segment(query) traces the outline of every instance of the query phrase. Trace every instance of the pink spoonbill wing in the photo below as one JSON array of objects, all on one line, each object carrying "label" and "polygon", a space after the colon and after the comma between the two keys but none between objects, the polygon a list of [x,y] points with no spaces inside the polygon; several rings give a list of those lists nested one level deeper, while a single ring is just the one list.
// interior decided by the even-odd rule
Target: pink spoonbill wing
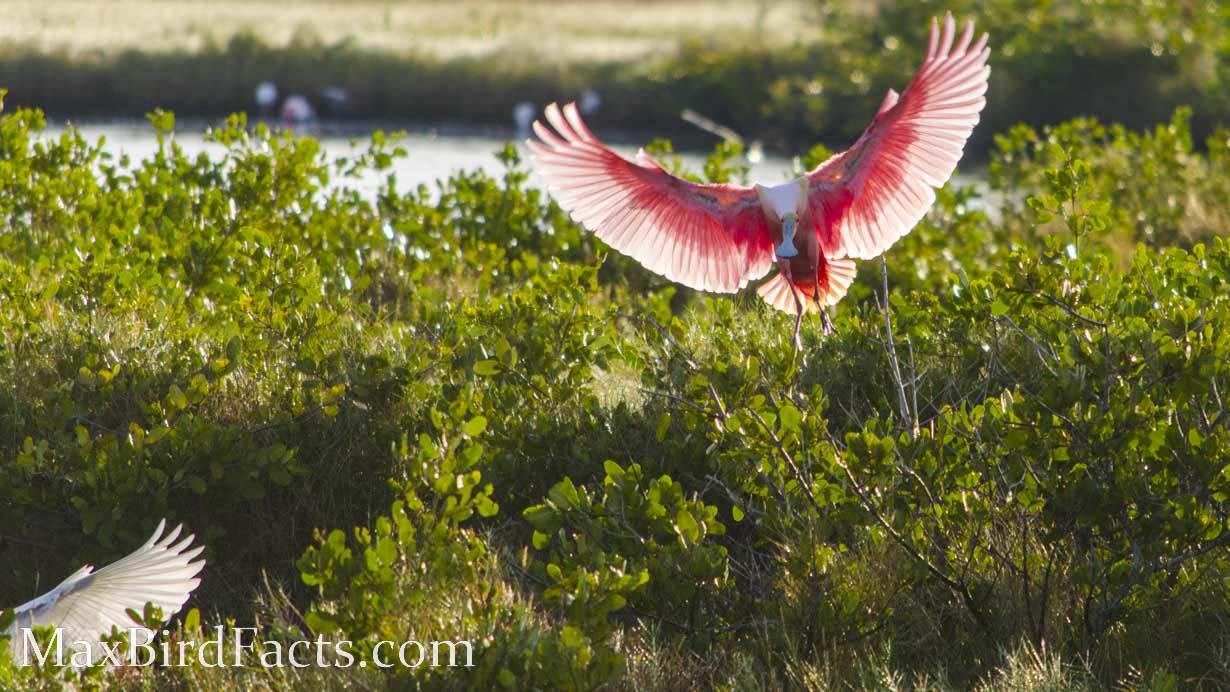
[{"label": "pink spoonbill wing", "polygon": [[872,123],[850,149],[832,157],[809,173],[808,201],[826,256],[871,259],[883,252],[917,223],[935,200],[934,188],[942,186],[952,174],[983,107],[990,73],[986,33],[971,47],[973,23],[969,22],[954,49],[955,22],[950,14],[945,18],[942,35],[936,22],[932,23],[927,54],[919,71],[899,98],[891,89]]},{"label": "pink spoonbill wing", "polygon": [[669,174],[641,150],[634,164],[609,149],[592,134],[581,119],[573,103],[560,108],[551,103],[544,112],[555,132],[536,120],[532,126],[540,141],[527,141],[549,189],[560,206],[609,245],[669,279],[699,290],[732,293],[765,274],[773,264],[773,242],[755,189],[736,185],[697,184]]}]

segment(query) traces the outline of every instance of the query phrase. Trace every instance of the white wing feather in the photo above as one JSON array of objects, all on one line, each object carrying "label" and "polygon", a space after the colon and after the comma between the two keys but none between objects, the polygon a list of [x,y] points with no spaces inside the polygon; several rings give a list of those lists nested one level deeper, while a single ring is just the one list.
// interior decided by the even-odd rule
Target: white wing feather
[{"label": "white wing feather", "polygon": [[[54,626],[60,629],[66,658],[72,655],[74,642],[98,642],[116,626],[122,631],[136,626],[126,613],[127,608],[142,612],[146,603],[151,601],[168,618],[181,608],[200,581],[197,575],[205,564],[204,560],[193,561],[203,550],[205,546],[189,547],[195,537],[191,534],[176,542],[183,526],[177,526],[164,536],[165,519],[144,544],[123,558],[97,571],[90,565],[82,567],[49,592],[15,609],[15,619],[5,633],[11,637],[10,645],[13,661],[21,663],[32,659],[27,655],[24,630],[37,626]],[[101,655],[101,647],[91,646],[91,652]]]}]

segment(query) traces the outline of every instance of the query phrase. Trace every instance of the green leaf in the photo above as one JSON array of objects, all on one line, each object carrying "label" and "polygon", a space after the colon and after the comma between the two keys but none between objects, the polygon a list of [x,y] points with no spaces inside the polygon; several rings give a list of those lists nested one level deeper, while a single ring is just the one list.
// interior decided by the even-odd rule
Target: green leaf
[{"label": "green leaf", "polygon": [[190,474],[185,477],[191,490],[198,495],[204,495],[207,491],[207,485],[204,479],[196,475]]},{"label": "green leaf", "polygon": [[[489,518],[498,514],[499,510],[499,505],[491,499],[489,494],[485,493],[476,497],[475,504],[479,515],[484,518]],[[486,490],[490,491],[490,485]]]},{"label": "green leaf", "polygon": [[154,110],[146,114],[146,118],[154,127],[159,133],[168,133],[174,130],[175,122],[175,117],[173,112],[165,111],[159,107]]},{"label": "green leaf", "polygon": [[797,408],[788,402],[780,407],[778,413],[780,422],[783,430],[797,433],[801,433],[800,425],[802,417]]},{"label": "green leaf", "polygon": [[581,648],[584,644],[585,637],[579,628],[570,625],[564,627],[561,634],[561,641],[570,648],[576,649]]},{"label": "green leaf", "polygon": [[387,565],[393,565],[397,558],[397,546],[395,541],[387,537],[379,539],[376,545],[376,552],[382,564]]},{"label": "green leaf", "polygon": [[176,409],[184,409],[190,404],[187,397],[177,384],[172,384],[169,389],[168,396],[168,400]]},{"label": "green leaf", "polygon": [[233,363],[237,362],[242,353],[242,340],[240,336],[235,336],[228,340],[225,348],[226,358]]},{"label": "green leaf", "polygon": [[496,343],[495,348],[498,361],[511,370],[516,365],[518,358],[516,349],[504,337],[500,337]]},{"label": "green leaf", "polygon": [[200,611],[196,608],[191,608],[182,621],[182,630],[189,632],[196,632],[200,627]]},{"label": "green leaf", "polygon": [[1109,203],[1103,200],[1094,200],[1086,203],[1086,212],[1091,215],[1096,216],[1104,216],[1108,214],[1110,206]]},{"label": "green leaf", "polygon": [[656,439],[660,442],[664,441],[669,430],[671,419],[669,412],[663,412],[659,418],[656,434]]},{"label": "green leaf", "polygon": [[488,359],[476,362],[473,369],[475,374],[481,376],[491,376],[501,372],[502,367],[498,360]]},{"label": "green leaf", "polygon": [[481,434],[486,430],[488,422],[484,416],[479,415],[471,419],[465,424],[464,429],[465,434],[471,437],[475,437]]},{"label": "green leaf", "polygon": [[676,515],[676,529],[683,538],[690,542],[696,542],[700,536],[700,530],[698,525],[691,513],[687,509],[681,508]]},{"label": "green leaf", "polygon": [[607,476],[613,479],[620,479],[624,477],[625,473],[622,467],[618,463],[608,459],[603,462],[604,470]]},{"label": "green leaf", "polygon": [[546,505],[536,505],[523,511],[522,515],[536,530],[545,533],[551,533],[559,524],[559,519],[558,515],[554,509]]},{"label": "green leaf", "polygon": [[558,507],[565,509],[571,509],[578,508],[580,503],[578,491],[575,486],[569,478],[565,477],[564,479],[556,484],[549,490],[548,495],[549,499]]},{"label": "green leaf", "polygon": [[270,479],[276,484],[284,487],[289,485],[291,481],[291,477],[287,470],[281,466],[272,466],[269,470]]}]

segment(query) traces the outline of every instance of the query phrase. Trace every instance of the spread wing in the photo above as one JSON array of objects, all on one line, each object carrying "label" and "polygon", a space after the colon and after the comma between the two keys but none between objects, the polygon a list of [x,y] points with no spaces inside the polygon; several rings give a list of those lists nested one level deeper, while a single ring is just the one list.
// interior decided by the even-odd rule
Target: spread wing
[{"label": "spread wing", "polygon": [[[73,654],[73,642],[82,641],[97,643],[116,626],[122,631],[136,626],[126,614],[126,608],[142,612],[146,603],[153,602],[167,618],[181,608],[200,581],[196,576],[205,564],[203,560],[191,561],[203,551],[204,547],[189,548],[195,536],[189,535],[176,543],[182,527],[178,526],[164,536],[165,519],[144,544],[123,558],[97,571],[90,566],[85,566],[67,578],[50,592],[16,608],[14,621],[8,631],[13,662],[20,663],[33,660],[33,652],[26,652],[26,637],[21,629],[49,625],[60,628],[66,660]],[[101,649],[92,645],[91,652],[101,654]]]},{"label": "spread wing", "polygon": [[539,139],[527,141],[548,188],[560,206],[609,245],[670,280],[701,290],[732,293],[746,286],[748,281],[763,276],[773,264],[773,244],[757,193],[752,188],[733,185],[700,185],[669,174],[642,151],[636,164],[625,160],[602,144],[588,129],[571,103],[561,109],[552,103],[544,112],[554,131],[535,120],[533,127]]},{"label": "spread wing", "polygon": [[823,251],[831,257],[873,258],[911,230],[935,200],[934,190],[949,179],[983,107],[990,73],[985,33],[971,48],[974,22],[970,21],[954,49],[955,20],[949,13],[944,22],[942,37],[933,19],[927,54],[920,69],[900,98],[891,89],[872,123],[850,149],[829,159],[808,174],[810,209],[818,227]]}]

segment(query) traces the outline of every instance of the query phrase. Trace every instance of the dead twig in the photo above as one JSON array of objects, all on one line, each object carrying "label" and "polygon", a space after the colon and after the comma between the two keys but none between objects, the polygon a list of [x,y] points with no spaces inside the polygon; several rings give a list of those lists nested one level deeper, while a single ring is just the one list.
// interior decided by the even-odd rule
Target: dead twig
[{"label": "dead twig", "polygon": [[903,423],[910,431],[912,436],[917,434],[917,424],[909,409],[895,347],[888,304],[888,282],[886,262],[881,255],[881,263],[883,284],[883,293],[878,298],[879,305],[884,317],[887,337],[887,348],[892,370],[893,379],[897,389],[900,415]]}]

